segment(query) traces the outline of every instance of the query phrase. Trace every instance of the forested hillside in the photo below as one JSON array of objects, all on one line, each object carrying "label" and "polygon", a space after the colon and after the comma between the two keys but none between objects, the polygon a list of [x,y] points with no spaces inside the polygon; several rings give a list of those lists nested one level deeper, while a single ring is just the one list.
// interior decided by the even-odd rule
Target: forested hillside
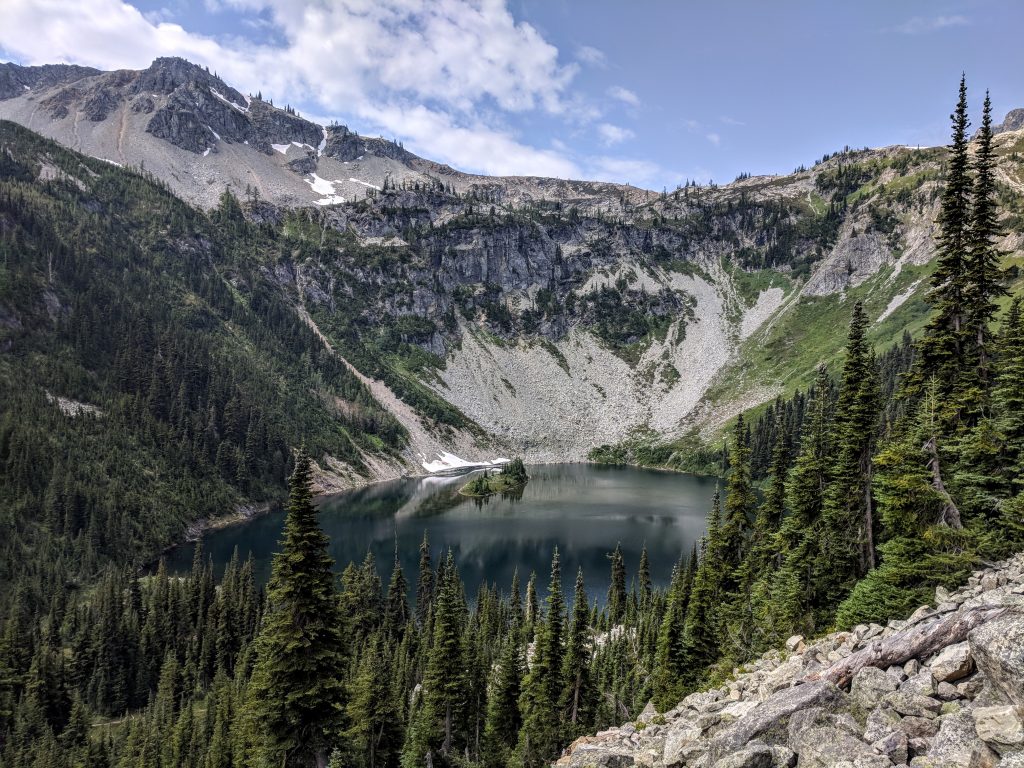
[{"label": "forested hillside", "polygon": [[69,152],[9,122],[0,124],[0,410],[0,517],[5,533],[0,544],[0,579],[5,609],[20,583],[38,600],[41,584],[90,582],[104,564],[142,564],[176,539],[194,521],[232,515],[239,505],[281,499],[295,446],[304,443],[313,455],[334,457],[366,475],[366,453],[396,454],[406,442],[405,432],[296,314],[286,279],[292,253],[303,245],[271,228],[246,223],[236,199],[225,195],[222,206],[207,216],[177,199],[154,179]]},{"label": "forested hillside", "polygon": [[[647,559],[628,565],[617,548],[611,554],[611,586],[603,605],[588,606],[581,572],[571,602],[562,594],[559,555],[554,552],[545,596],[534,573],[497,585],[466,595],[455,558],[424,545],[413,589],[397,563],[385,588],[372,558],[346,567],[338,586],[311,498],[311,454],[329,450],[357,462],[360,450],[400,447],[403,435],[284,305],[280,293],[260,290],[296,239],[245,223],[230,196],[208,219],[173,200],[158,184],[71,154],[8,125],[0,142],[0,228],[4,259],[4,418],[0,443],[6,525],[17,534],[4,542],[4,620],[0,646],[0,755],[5,766],[314,766],[544,766],[579,735],[637,717],[650,699],[662,711],[795,633],[810,635],[897,615],[927,600],[936,586],[955,586],[978,564],[1024,548],[1024,305],[1008,298],[998,241],[988,100],[975,152],[968,154],[966,90],[961,86],[941,203],[928,313],[920,338],[885,351],[871,348],[864,305],[855,301],[839,368],[820,368],[815,385],[754,420],[737,419],[721,467],[726,477],[699,548],[681,554],[667,590],[654,589]],[[292,471],[287,523],[266,594],[255,585],[251,566],[237,557],[218,586],[200,550],[188,578],[170,578],[164,569],[140,579],[136,560],[195,507],[213,514],[245,493],[273,493],[285,471]],[[361,406],[324,418],[324,392]],[[48,402],[42,383],[76,402]],[[33,182],[44,160],[53,178],[41,187]],[[305,441],[295,462],[289,446]]]}]

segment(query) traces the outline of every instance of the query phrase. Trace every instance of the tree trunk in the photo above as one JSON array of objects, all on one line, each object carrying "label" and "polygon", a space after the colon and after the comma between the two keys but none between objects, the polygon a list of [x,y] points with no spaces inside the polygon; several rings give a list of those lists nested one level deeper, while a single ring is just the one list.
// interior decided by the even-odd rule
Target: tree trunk
[{"label": "tree trunk", "polygon": [[940,463],[938,454],[936,437],[932,435],[922,448],[928,457],[928,466],[932,473],[932,485],[935,490],[943,499],[944,505],[937,522],[941,525],[947,525],[958,530],[962,528],[960,513],[952,498],[945,488],[941,473]]},{"label": "tree trunk", "polygon": [[955,612],[930,621],[922,622],[882,640],[872,641],[868,646],[822,670],[805,676],[801,682],[824,680],[841,687],[847,686],[861,669],[869,666],[885,669],[893,665],[903,664],[913,658],[924,658],[949,645],[965,640],[970,630],[1002,615],[1007,611],[1007,607],[987,607]]}]

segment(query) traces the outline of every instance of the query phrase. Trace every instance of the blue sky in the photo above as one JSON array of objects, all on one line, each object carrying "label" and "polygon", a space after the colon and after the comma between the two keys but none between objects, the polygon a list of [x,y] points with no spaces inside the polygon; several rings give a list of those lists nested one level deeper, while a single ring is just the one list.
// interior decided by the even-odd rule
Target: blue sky
[{"label": "blue sky", "polygon": [[739,173],[784,173],[844,146],[944,144],[960,71],[967,73],[973,111],[976,116],[985,88],[990,88],[998,119],[1010,108],[1024,106],[1024,4],[1018,0],[939,2],[654,1],[566,0],[133,0],[4,0],[4,24],[0,26],[0,57],[26,64],[66,61],[105,68],[142,68],[158,55],[179,55],[209,66],[238,88],[291,104],[313,120],[338,120],[363,133],[398,138],[408,149],[467,171],[602,179],[668,189],[687,179],[729,181]]}]

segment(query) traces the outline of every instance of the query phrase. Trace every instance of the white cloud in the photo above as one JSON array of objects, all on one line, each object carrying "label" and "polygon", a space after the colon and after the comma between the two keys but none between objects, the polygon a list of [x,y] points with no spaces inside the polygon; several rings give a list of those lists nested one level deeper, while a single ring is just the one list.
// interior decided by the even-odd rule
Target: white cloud
[{"label": "white cloud", "polygon": [[715,146],[719,146],[721,142],[721,139],[720,135],[714,132],[708,132],[705,137],[709,142]]},{"label": "white cloud", "polygon": [[932,17],[915,16],[893,29],[901,34],[914,35],[925,34],[953,27],[965,26],[970,23],[969,19],[961,15],[941,15]]},{"label": "white cloud", "polygon": [[666,178],[675,175],[665,170],[655,163],[644,160],[602,156],[590,159],[586,168],[588,177],[593,179],[623,183],[644,187],[656,186]]},{"label": "white cloud", "polygon": [[623,142],[636,136],[632,130],[608,123],[601,123],[598,127],[598,132],[604,145],[609,146]]},{"label": "white cloud", "polygon": [[[554,153],[526,146],[499,125],[480,124],[478,116],[493,106],[500,112],[540,111],[558,116],[566,109],[566,91],[579,65],[560,63],[557,50],[529,24],[515,21],[502,0],[336,0],[308,3],[301,0],[223,0],[222,4],[244,13],[269,16],[285,44],[258,45],[240,38],[218,41],[140,12],[122,0],[45,0],[4,0],[4,22],[0,27],[0,46],[28,65],[64,61],[106,69],[144,68],[157,56],[179,55],[212,69],[238,88],[308,105],[322,114],[345,113],[372,120],[388,134],[399,136],[428,156],[490,172],[521,172],[569,175],[576,165]],[[443,127],[448,135],[423,131],[429,114],[436,129]],[[450,136],[458,136],[464,151],[456,151]]]},{"label": "white cloud", "polygon": [[639,106],[640,100],[636,93],[622,86],[614,86],[608,89],[608,95],[630,106]]},{"label": "white cloud", "polygon": [[579,61],[589,65],[603,68],[607,65],[606,57],[603,51],[592,46],[584,45],[577,48],[576,57]]},{"label": "white cloud", "polygon": [[722,123],[727,125],[734,126],[744,126],[745,123],[729,116],[724,115],[719,118]]}]

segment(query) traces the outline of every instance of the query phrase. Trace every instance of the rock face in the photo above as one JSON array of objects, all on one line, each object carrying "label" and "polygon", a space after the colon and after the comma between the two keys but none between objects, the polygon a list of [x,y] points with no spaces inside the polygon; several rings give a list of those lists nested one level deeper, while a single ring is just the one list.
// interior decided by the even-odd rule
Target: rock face
[{"label": "rock face", "polygon": [[1024,108],[1017,108],[1008,112],[1002,123],[993,127],[993,133],[1000,133],[1024,129]]},{"label": "rock face", "polygon": [[[788,650],[768,653],[723,687],[693,694],[659,717],[646,710],[640,720],[577,740],[555,765],[571,768],[630,768],[825,767],[1008,768],[1024,765],[1024,607],[1024,553],[973,575],[967,586],[953,593],[937,589],[936,608],[923,606],[906,620],[891,620],[887,626],[863,625],[810,642],[798,637],[787,643]],[[902,646],[938,627],[964,626],[958,617],[987,616],[968,635],[924,656],[907,658],[886,668],[866,665],[853,676],[848,692],[828,682],[829,672],[859,652]]]}]

